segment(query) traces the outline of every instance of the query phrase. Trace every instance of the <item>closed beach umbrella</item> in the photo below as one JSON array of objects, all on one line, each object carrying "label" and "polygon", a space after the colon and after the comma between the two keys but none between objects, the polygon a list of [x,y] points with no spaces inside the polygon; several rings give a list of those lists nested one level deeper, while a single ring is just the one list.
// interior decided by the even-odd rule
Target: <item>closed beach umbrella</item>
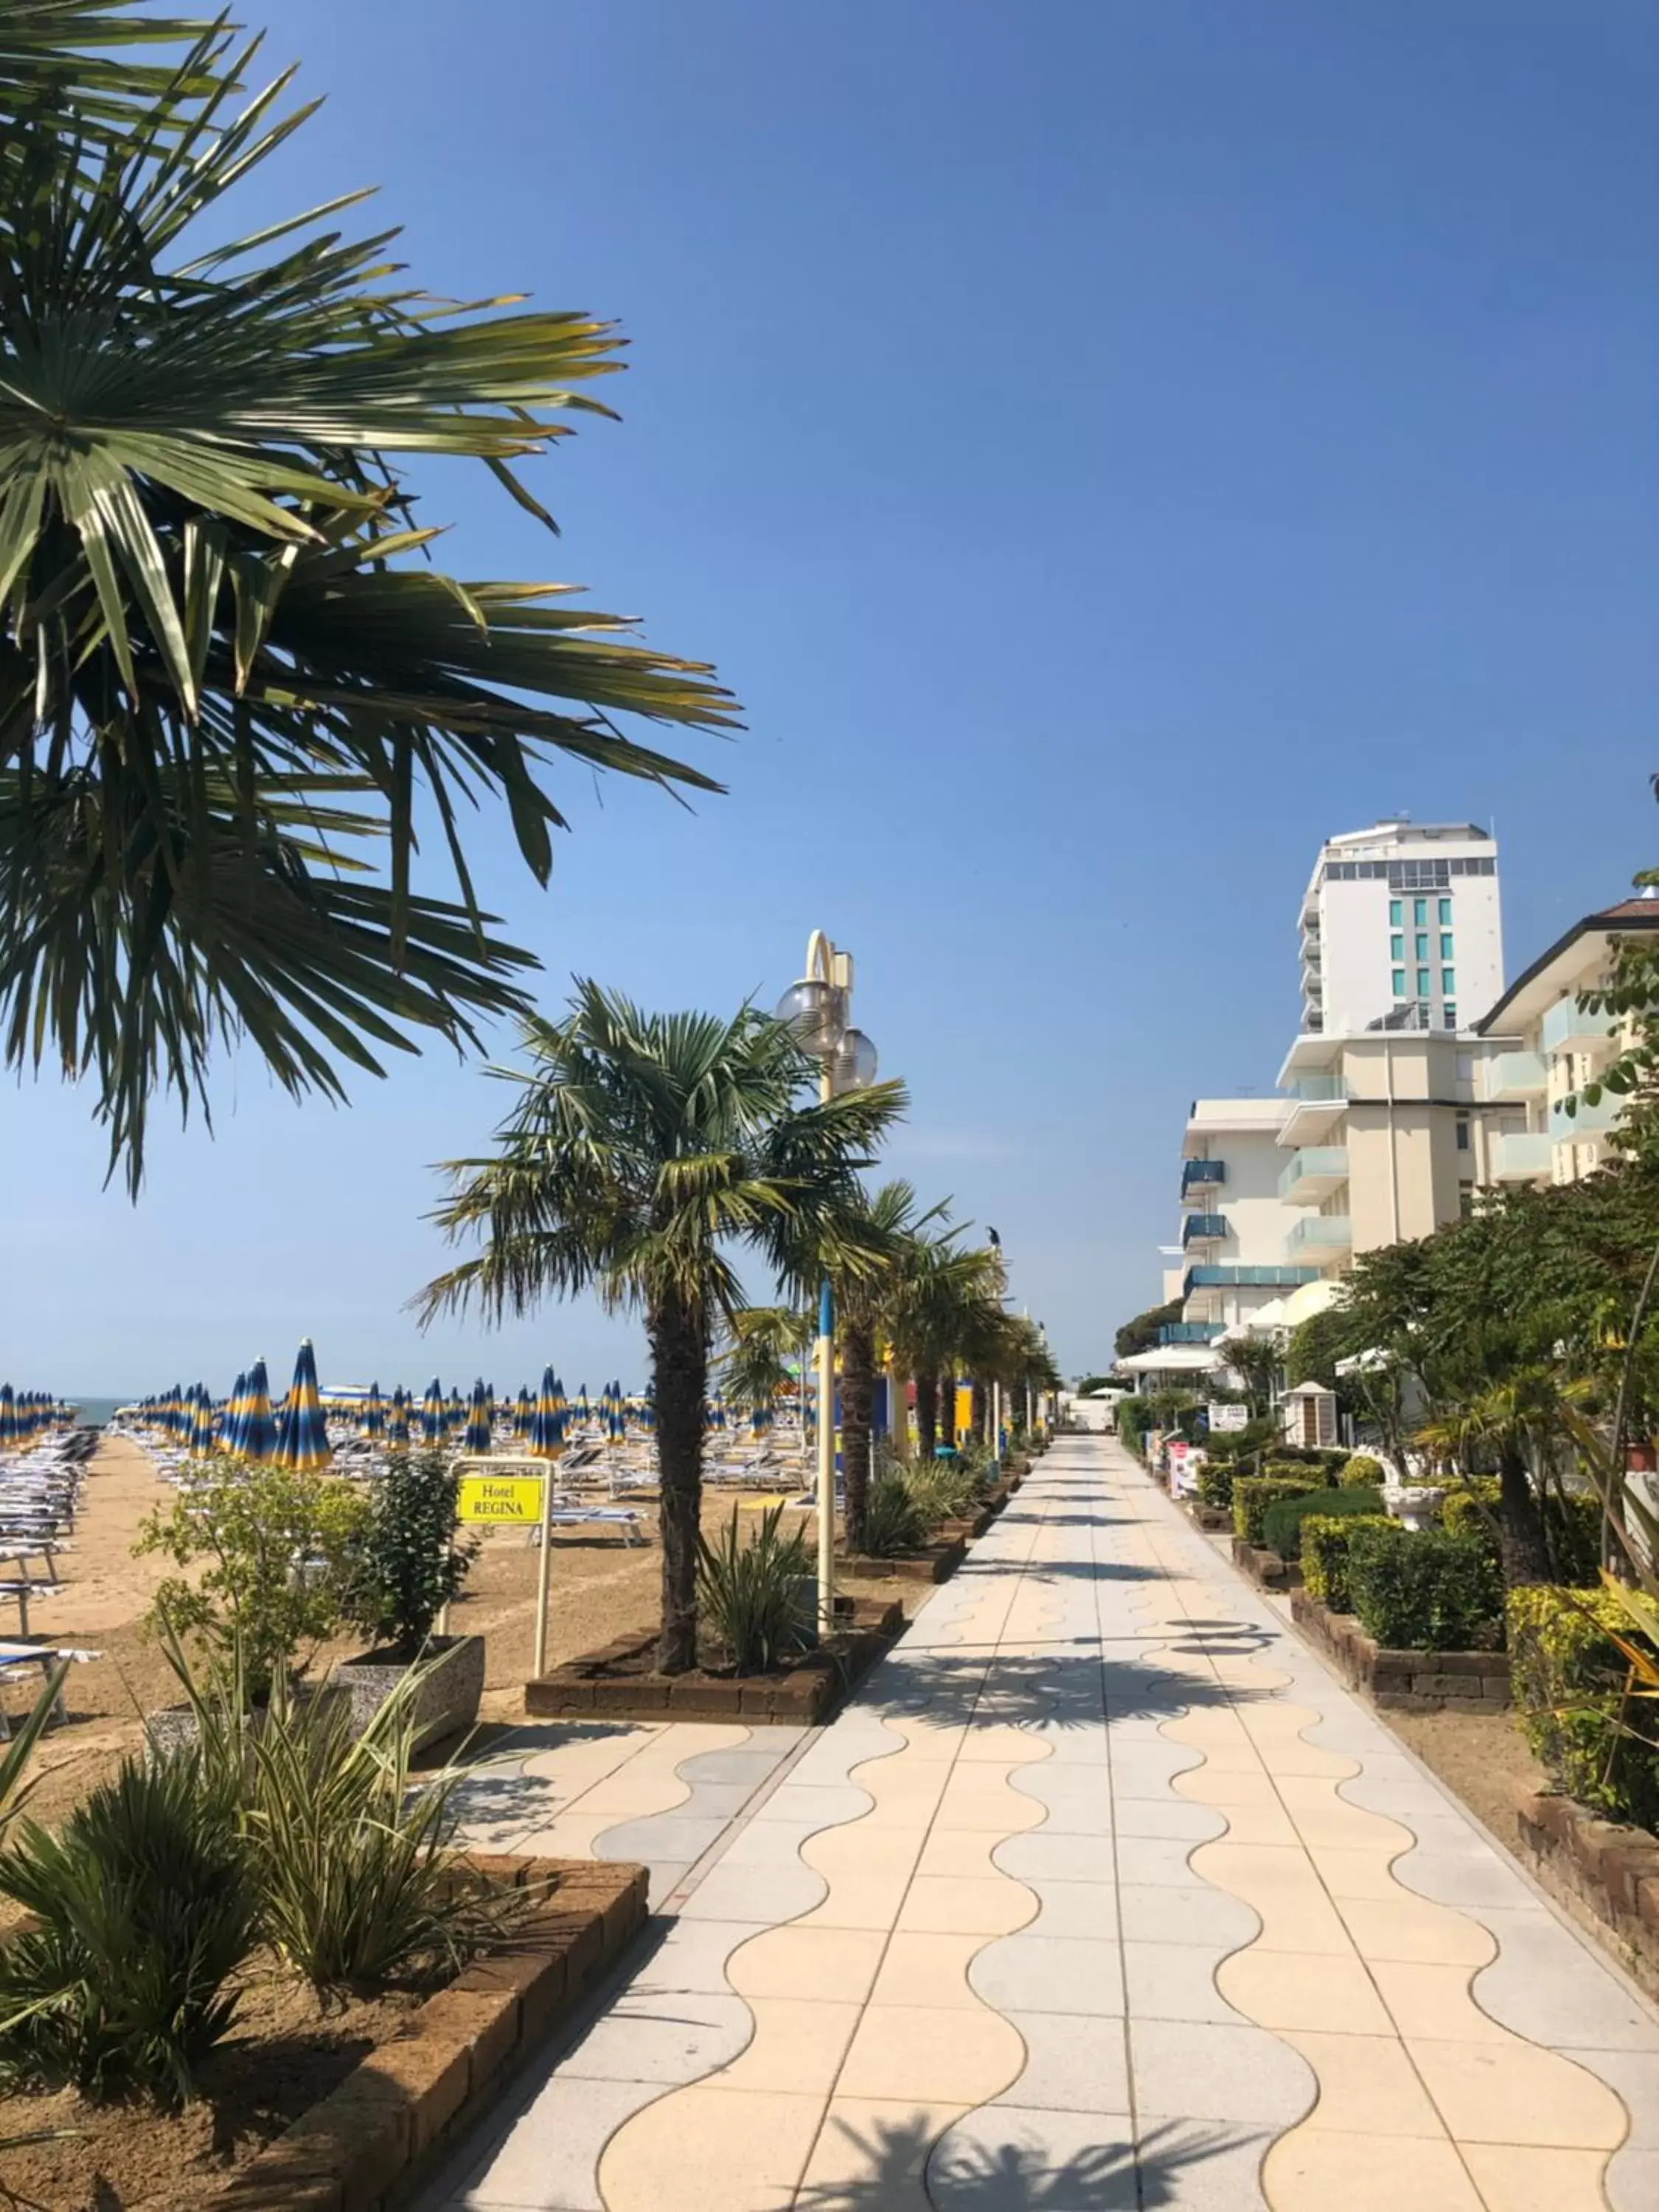
[{"label": "closed beach umbrella", "polygon": [[439,1378],[434,1376],[427,1389],[421,1408],[421,1422],[423,1442],[429,1446],[440,1444],[444,1439],[447,1425],[447,1408]]},{"label": "closed beach umbrella", "polygon": [[521,1386],[515,1400],[513,1420],[513,1434],[515,1441],[522,1443],[527,1437],[533,1413],[533,1404],[527,1386]]},{"label": "closed beach umbrella", "polygon": [[237,1449],[241,1455],[257,1463],[270,1463],[276,1449],[276,1427],[270,1396],[266,1363],[262,1357],[257,1359],[247,1380],[244,1415],[239,1435]]},{"label": "closed beach umbrella", "polygon": [[592,1409],[584,1381],[580,1387],[574,1408],[576,1419],[585,1425],[590,1423],[592,1418]]},{"label": "closed beach umbrella", "polygon": [[464,1449],[471,1453],[488,1453],[493,1445],[486,1388],[481,1378],[475,1382],[464,1438]]},{"label": "closed beach umbrella", "polygon": [[384,1436],[386,1425],[385,1411],[377,1380],[372,1382],[362,1407],[362,1432],[370,1439],[377,1439]]},{"label": "closed beach umbrella", "polygon": [[18,1439],[18,1426],[14,1388],[8,1382],[0,1386],[0,1449],[15,1445]]},{"label": "closed beach umbrella", "polygon": [[753,1436],[757,1439],[771,1428],[773,1417],[770,1405],[757,1401],[750,1408],[750,1426]]},{"label": "closed beach umbrella", "polygon": [[387,1425],[387,1442],[390,1446],[406,1449],[410,1442],[410,1400],[403,1386],[399,1384],[394,1388]]},{"label": "closed beach umbrella", "polygon": [[530,1425],[527,1449],[533,1455],[554,1457],[562,1442],[564,1416],[561,1406],[561,1390],[550,1365],[545,1368]]},{"label": "closed beach umbrella", "polygon": [[301,1343],[285,1410],[287,1416],[276,1454],[276,1463],[297,1472],[312,1472],[329,1463],[330,1452],[317,1377],[313,1342],[307,1338]]},{"label": "closed beach umbrella", "polygon": [[245,1419],[247,1378],[245,1371],[238,1374],[228,1401],[220,1428],[219,1441],[221,1449],[232,1454],[239,1449],[239,1440]]},{"label": "closed beach umbrella", "polygon": [[216,1432],[216,1420],[212,1405],[204,1384],[198,1384],[194,1407],[191,1440],[191,1452],[198,1455],[206,1455],[212,1450]]}]

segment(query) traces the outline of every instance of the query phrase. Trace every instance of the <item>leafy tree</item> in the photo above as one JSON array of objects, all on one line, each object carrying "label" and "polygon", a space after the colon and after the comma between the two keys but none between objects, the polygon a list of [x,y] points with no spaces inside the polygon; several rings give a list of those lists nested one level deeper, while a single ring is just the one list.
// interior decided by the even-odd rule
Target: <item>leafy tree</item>
[{"label": "leafy tree", "polygon": [[1228,1370],[1237,1376],[1252,1414],[1260,1416],[1268,1409],[1283,1370],[1284,1353],[1277,1341],[1268,1336],[1230,1337],[1220,1348]]},{"label": "leafy tree", "polygon": [[[342,1097],[346,1068],[380,1074],[386,1050],[416,1051],[422,1033],[471,1041],[478,1018],[521,1008],[528,954],[492,936],[471,883],[460,821],[481,799],[503,811],[525,866],[545,884],[561,815],[546,775],[555,760],[714,789],[705,775],[622,732],[620,717],[718,731],[733,726],[733,703],[702,665],[646,651],[621,617],[575,611],[565,584],[460,580],[435,567],[408,468],[428,456],[479,461],[520,506],[552,522],[514,471],[584,415],[609,413],[586,387],[619,366],[615,326],[580,314],[441,301],[403,281],[387,252],[395,229],[350,240],[333,222],[356,193],[236,238],[234,193],[313,112],[282,106],[291,71],[234,105],[258,51],[216,22],[174,61],[135,62],[135,40],[176,47],[192,26],[78,0],[26,0],[0,27],[0,1006],[7,1063],[91,1078],[116,1167],[137,1188],[152,1094],[202,1109],[214,1051],[245,1036],[289,1091]],[[413,865],[422,830],[448,855],[459,897],[416,891]]]},{"label": "leafy tree", "polygon": [[1180,1321],[1183,1302],[1178,1297],[1142,1312],[1119,1328],[1115,1336],[1115,1351],[1120,1360],[1155,1347],[1160,1340],[1159,1332],[1164,1326]]},{"label": "leafy tree", "polygon": [[724,1317],[725,1343],[718,1361],[721,1388],[728,1401],[749,1413],[758,1408],[771,1413],[780,1395],[793,1387],[805,1373],[804,1354],[813,1332],[814,1322],[805,1312],[790,1305],[742,1306]]},{"label": "leafy tree", "polygon": [[401,1657],[412,1660],[427,1640],[439,1615],[460,1591],[477,1553],[479,1540],[456,1530],[459,1479],[441,1451],[398,1454],[373,1486],[364,1527],[355,1547],[345,1593],[344,1614],[371,1634],[386,1639]]},{"label": "leafy tree", "polygon": [[788,1280],[827,1260],[848,1273],[880,1262],[868,1242],[857,1177],[906,1102],[903,1086],[890,1082],[807,1105],[799,1102],[817,1073],[791,1029],[746,1006],[730,1020],[695,1013],[652,1015],[585,981],[562,1022],[527,1019],[520,1033],[525,1066],[495,1071],[519,1094],[489,1156],[448,1162],[451,1192],[435,1217],[451,1239],[479,1239],[483,1251],[433,1281],[416,1301],[425,1321],[477,1303],[488,1320],[530,1312],[546,1297],[593,1289],[608,1305],[642,1311],[653,1362],[661,1488],[662,1622],[658,1659],[663,1672],[681,1672],[696,1663],[696,1578],[706,1391],[714,1330],[744,1304],[732,1250],[745,1247]]}]

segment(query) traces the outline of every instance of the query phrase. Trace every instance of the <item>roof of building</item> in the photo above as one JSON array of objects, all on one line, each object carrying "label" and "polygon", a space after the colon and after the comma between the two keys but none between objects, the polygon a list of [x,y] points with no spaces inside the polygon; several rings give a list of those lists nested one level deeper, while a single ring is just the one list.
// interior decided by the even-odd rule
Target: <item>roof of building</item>
[{"label": "roof of building", "polygon": [[1514,981],[1490,1011],[1474,1024],[1475,1033],[1486,1036],[1506,1024],[1511,1026],[1544,1011],[1569,988],[1559,970],[1577,967],[1569,957],[1589,938],[1606,940],[1615,935],[1659,929],[1659,896],[1630,897],[1581,918]]}]

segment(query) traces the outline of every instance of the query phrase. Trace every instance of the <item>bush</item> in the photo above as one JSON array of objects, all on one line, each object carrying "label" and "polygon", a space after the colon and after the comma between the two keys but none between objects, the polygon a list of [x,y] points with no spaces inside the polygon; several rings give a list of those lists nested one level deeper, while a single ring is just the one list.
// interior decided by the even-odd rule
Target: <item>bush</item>
[{"label": "bush", "polygon": [[767,1509],[750,1542],[739,1541],[739,1508],[734,1504],[728,1525],[714,1544],[699,1535],[698,1596],[702,1618],[713,1636],[727,1650],[738,1674],[769,1671],[787,1650],[799,1648],[804,1640],[799,1609],[799,1582],[815,1572],[802,1530],[782,1534],[782,1504]]},{"label": "bush", "polygon": [[902,1465],[896,1471],[905,1484],[929,1532],[945,1521],[970,1516],[977,1508],[988,1486],[991,1471],[988,1462],[977,1468],[959,1453],[956,1458]]},{"label": "bush", "polygon": [[[1600,1588],[1601,1501],[1594,1495],[1569,1493],[1565,1499],[1552,1492],[1545,1500],[1546,1535],[1559,1583],[1574,1588]],[[1463,1480],[1444,1498],[1440,1513],[1441,1525],[1449,1531],[1482,1542],[1497,1554],[1499,1537],[1492,1522],[1498,1510],[1499,1486],[1496,1478],[1480,1477]]]},{"label": "bush", "polygon": [[1340,1488],[1306,1492],[1299,1496],[1286,1498],[1270,1506],[1262,1517],[1264,1546],[1287,1560],[1300,1556],[1300,1525],[1305,1515],[1329,1516],[1383,1515],[1383,1503],[1380,1491]]},{"label": "bush", "polygon": [[435,1619],[462,1588],[478,1548],[476,1536],[461,1536],[455,1527],[459,1480],[441,1452],[399,1454],[372,1486],[364,1523],[354,1546],[343,1601],[344,1615],[371,1635],[389,1644],[402,1658],[412,1659],[429,1636]]},{"label": "bush", "polygon": [[1380,1488],[1382,1483],[1384,1472],[1381,1462],[1371,1455],[1354,1454],[1339,1473],[1338,1480],[1340,1486],[1370,1488]]},{"label": "bush", "polygon": [[1146,1434],[1156,1423],[1149,1401],[1140,1395],[1131,1395],[1119,1401],[1115,1413],[1115,1425],[1118,1436],[1137,1455],[1144,1453]]},{"label": "bush", "polygon": [[202,1486],[143,1523],[135,1553],[163,1552],[179,1567],[209,1562],[194,1583],[173,1577],[158,1587],[151,1609],[150,1626],[173,1633],[196,1632],[222,1661],[236,1644],[252,1695],[263,1698],[277,1673],[304,1672],[318,1644],[338,1628],[357,1545],[370,1508],[361,1489],[327,1475],[227,1459]]},{"label": "bush", "polygon": [[1265,1446],[1276,1443],[1280,1433],[1278,1423],[1271,1417],[1259,1417],[1248,1421],[1242,1429],[1209,1431],[1205,1439],[1205,1449],[1215,1460],[1235,1463],[1241,1459],[1253,1457]]},{"label": "bush", "polygon": [[915,1550],[927,1543],[929,1529],[911,1489],[902,1474],[890,1471],[872,1484],[866,1505],[865,1556],[878,1559],[890,1558]]},{"label": "bush", "polygon": [[18,2081],[49,2089],[69,2082],[95,2100],[139,2092],[169,2106],[190,2097],[201,2058],[230,2028],[236,2006],[224,1984],[254,1943],[254,1900],[238,1832],[234,1798],[212,1780],[195,1753],[128,1762],[71,1812],[57,1837],[29,1821],[0,1863],[0,1892],[32,1914],[36,1923],[0,1945],[0,2066]]},{"label": "bush", "polygon": [[1270,1473],[1260,1477],[1237,1477],[1233,1482],[1232,1505],[1235,1534],[1258,1548],[1264,1543],[1263,1520],[1267,1509],[1280,1499],[1303,1496],[1316,1490],[1319,1486],[1295,1469],[1288,1477]]},{"label": "bush", "polygon": [[1348,1613],[1353,1609],[1349,1573],[1349,1547],[1355,1530],[1387,1522],[1388,1516],[1345,1511],[1340,1515],[1308,1513],[1300,1522],[1300,1556],[1304,1587],[1309,1595],[1334,1613]]},{"label": "bush", "polygon": [[1200,1465],[1197,1476],[1198,1496],[1204,1505],[1220,1510],[1231,1510],[1233,1501],[1235,1478],[1233,1465],[1228,1462],[1218,1462],[1206,1457]]},{"label": "bush", "polygon": [[1629,1665],[1607,1632],[1613,1629],[1628,1640],[1633,1632],[1628,1617],[1613,1596],[1601,1591],[1582,1595],[1548,1586],[1531,1586],[1510,1591],[1507,1607],[1512,1692],[1520,1723],[1534,1753],[1564,1790],[1597,1811],[1651,1830],[1659,1830],[1659,1747],[1627,1730],[1642,1709],[1626,1698]]},{"label": "bush", "polygon": [[1498,1649],[1502,1644],[1504,1607],[1502,1577],[1490,1547],[1437,1528],[1415,1534],[1389,1521],[1356,1527],[1349,1545],[1348,1570],[1352,1607],[1365,1632],[1385,1648],[1431,1650]]}]

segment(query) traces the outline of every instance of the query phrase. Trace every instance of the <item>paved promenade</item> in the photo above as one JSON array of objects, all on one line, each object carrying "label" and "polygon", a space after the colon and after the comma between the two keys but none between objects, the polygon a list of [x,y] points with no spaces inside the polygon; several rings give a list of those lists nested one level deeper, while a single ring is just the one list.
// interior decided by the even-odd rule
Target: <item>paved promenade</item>
[{"label": "paved promenade", "polygon": [[695,1726],[526,1730],[523,1764],[481,1778],[469,1814],[481,1841],[651,1863],[659,1939],[605,2008],[439,2184],[424,2212],[1659,2212],[1659,2021],[1115,1446],[1098,1437],[1062,1439],[836,1723],[817,1734]]}]

